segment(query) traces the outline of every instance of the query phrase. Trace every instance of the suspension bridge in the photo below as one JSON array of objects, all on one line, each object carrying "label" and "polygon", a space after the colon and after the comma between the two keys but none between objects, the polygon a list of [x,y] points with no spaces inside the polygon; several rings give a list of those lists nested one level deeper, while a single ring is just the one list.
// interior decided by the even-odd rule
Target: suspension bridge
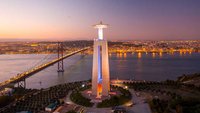
[{"label": "suspension bridge", "polygon": [[91,47],[86,47],[79,50],[77,50],[73,52],[69,53],[65,55],[64,55],[63,51],[63,47],[62,43],[58,43],[58,58],[52,60],[46,63],[44,63],[40,65],[33,67],[35,68],[29,69],[29,70],[16,75],[16,76],[13,77],[5,81],[0,83],[0,90],[7,87],[11,86],[15,86],[13,85],[17,84],[19,88],[20,87],[26,88],[26,80],[25,82],[26,78],[27,78],[44,69],[56,63],[58,63],[58,72],[62,72],[64,71],[63,66],[64,68],[63,64],[63,60],[78,53],[88,50]]}]

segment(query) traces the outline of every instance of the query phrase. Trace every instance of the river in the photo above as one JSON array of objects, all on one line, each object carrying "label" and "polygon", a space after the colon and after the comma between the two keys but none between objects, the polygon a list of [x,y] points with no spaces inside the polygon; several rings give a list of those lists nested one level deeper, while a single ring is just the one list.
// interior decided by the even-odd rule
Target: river
[{"label": "river", "polygon": [[[113,53],[109,55],[110,69],[110,75],[112,79],[128,79],[143,80],[160,81],[168,79],[176,80],[175,79],[183,74],[187,74],[200,72],[200,53],[196,53],[188,54],[190,53],[182,54],[178,53],[170,54],[165,53],[161,54],[145,53],[135,53],[119,54]],[[57,63],[37,73],[26,80],[27,88],[35,88],[39,89],[42,88],[46,88],[58,84],[75,81],[86,80],[91,79],[92,67],[92,55],[84,55],[78,54],[64,60],[64,69],[65,69],[64,73],[57,73]],[[0,55],[0,82],[8,79],[17,74],[32,68],[37,65],[44,63],[56,58],[56,55],[36,54],[17,54],[15,55]]]}]

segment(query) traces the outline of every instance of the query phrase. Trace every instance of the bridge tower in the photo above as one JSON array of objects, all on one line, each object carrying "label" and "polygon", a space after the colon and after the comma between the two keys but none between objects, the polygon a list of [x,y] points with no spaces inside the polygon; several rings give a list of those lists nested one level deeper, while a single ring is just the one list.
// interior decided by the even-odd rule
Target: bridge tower
[{"label": "bridge tower", "polygon": [[[62,58],[63,57],[63,42],[58,42],[58,53],[57,54],[58,58]],[[64,72],[64,68],[63,59],[59,60],[61,61],[58,61],[58,68],[57,72]]]},{"label": "bridge tower", "polygon": [[18,81],[17,86],[19,88],[24,88],[25,90],[26,86],[26,79],[24,77],[22,80]]}]

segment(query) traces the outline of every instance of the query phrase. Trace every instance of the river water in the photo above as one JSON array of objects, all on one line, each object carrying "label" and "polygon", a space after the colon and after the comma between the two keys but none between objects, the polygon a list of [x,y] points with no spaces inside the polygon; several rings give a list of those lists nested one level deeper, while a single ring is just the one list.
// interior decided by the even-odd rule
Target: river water
[{"label": "river water", "polygon": [[[113,54],[115,53],[109,55],[110,67],[110,75],[112,79],[128,79],[143,80],[160,81],[168,79],[175,80],[179,76],[183,74],[197,73],[200,72],[200,53],[196,53],[188,54],[190,53],[182,54],[177,53],[171,54],[163,53],[162,55],[149,53],[148,54],[144,53],[140,54],[136,53],[134,54],[130,53],[124,54]],[[27,88],[46,88],[58,84],[75,81],[86,80],[91,79],[92,67],[92,55],[87,55],[83,56],[83,55],[78,54],[64,60],[64,69],[65,69],[64,73],[57,73],[57,63],[37,73],[26,80]],[[56,58],[56,55],[36,54],[19,54],[17,55],[0,55],[0,82],[8,79],[17,74],[30,69],[37,65],[44,63]]]}]

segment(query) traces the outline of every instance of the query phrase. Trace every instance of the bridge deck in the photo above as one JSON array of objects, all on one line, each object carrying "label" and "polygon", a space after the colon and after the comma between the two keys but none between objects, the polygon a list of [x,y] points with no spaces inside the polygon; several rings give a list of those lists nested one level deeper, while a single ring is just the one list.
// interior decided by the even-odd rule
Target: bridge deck
[{"label": "bridge deck", "polygon": [[56,63],[63,59],[67,58],[82,51],[84,51],[90,48],[88,47],[81,49],[65,55],[64,56],[57,59],[55,59],[49,62],[38,66],[32,69],[17,75],[11,78],[10,79],[0,83],[0,89],[2,89],[6,87],[11,84],[14,84],[18,82],[23,80],[23,79],[27,78],[36,73]]}]

